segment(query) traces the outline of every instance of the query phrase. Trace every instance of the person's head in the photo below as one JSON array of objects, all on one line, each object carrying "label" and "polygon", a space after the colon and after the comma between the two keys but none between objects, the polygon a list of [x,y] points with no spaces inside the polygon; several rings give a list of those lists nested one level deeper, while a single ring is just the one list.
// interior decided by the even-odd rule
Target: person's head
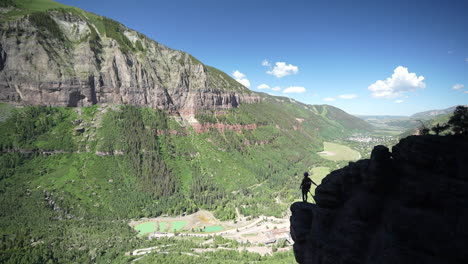
[{"label": "person's head", "polygon": [[309,176],[308,172],[304,172],[304,177],[308,177]]}]

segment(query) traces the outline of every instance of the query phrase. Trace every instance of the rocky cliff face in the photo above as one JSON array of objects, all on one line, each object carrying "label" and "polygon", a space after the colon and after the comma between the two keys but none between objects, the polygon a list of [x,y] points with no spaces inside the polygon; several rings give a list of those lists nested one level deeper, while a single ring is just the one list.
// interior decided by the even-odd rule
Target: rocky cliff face
[{"label": "rocky cliff face", "polygon": [[[247,89],[222,72],[204,65],[187,53],[170,49],[114,21],[75,9],[60,9],[12,17],[0,23],[0,101],[23,105],[78,106],[87,106],[95,104],[129,104],[157,108],[189,115],[200,109],[226,109],[234,107],[241,103],[259,102],[260,97]],[[0,10],[7,18],[12,8]]]},{"label": "rocky cliff face", "polygon": [[468,246],[468,142],[467,138],[448,136],[412,136],[402,140],[392,149],[392,153],[384,146],[375,146],[370,160],[361,160],[342,169],[330,173],[316,190],[316,204],[296,203],[291,206],[291,234],[295,242],[293,249],[298,263],[328,263],[332,264],[353,263],[468,263]]}]

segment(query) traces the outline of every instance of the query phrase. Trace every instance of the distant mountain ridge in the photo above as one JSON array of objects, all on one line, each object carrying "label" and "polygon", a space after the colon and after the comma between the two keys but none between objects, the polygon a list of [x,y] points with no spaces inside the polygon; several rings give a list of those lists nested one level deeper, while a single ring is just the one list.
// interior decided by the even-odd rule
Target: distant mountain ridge
[{"label": "distant mountain ridge", "polygon": [[454,106],[444,109],[438,109],[425,111],[413,114],[412,116],[411,114],[411,118],[432,118],[439,115],[449,114],[453,113],[455,109],[458,106]]},{"label": "distant mountain ridge", "polygon": [[418,112],[408,116],[402,115],[353,115],[355,116],[365,120],[374,119],[394,119],[415,118],[431,118],[440,115],[449,114],[453,113],[457,105],[444,109],[437,109],[429,110],[421,112]]},{"label": "distant mountain ridge", "polygon": [[407,116],[403,116],[385,115],[355,115],[355,116],[365,120],[374,119],[392,119],[407,118]]}]

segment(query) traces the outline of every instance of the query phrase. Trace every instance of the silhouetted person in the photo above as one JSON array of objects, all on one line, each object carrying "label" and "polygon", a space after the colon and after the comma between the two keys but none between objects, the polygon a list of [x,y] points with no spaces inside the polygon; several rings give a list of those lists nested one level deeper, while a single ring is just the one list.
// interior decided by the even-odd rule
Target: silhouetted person
[{"label": "silhouetted person", "polygon": [[309,190],[310,192],[311,185],[312,183],[317,186],[319,186],[309,178],[309,176],[308,172],[305,172],[304,175],[304,177],[301,183],[300,187],[302,190],[302,194],[303,202],[307,202],[308,194]]}]

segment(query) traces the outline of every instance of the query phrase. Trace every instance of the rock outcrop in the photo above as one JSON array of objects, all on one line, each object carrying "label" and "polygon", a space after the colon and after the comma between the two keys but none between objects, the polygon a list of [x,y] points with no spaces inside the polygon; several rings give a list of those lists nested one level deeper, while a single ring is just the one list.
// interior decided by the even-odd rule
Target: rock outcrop
[{"label": "rock outcrop", "polygon": [[392,153],[384,146],[375,146],[370,160],[361,160],[329,174],[316,190],[316,204],[298,202],[291,206],[291,234],[295,242],[294,249],[296,260],[300,263],[340,264],[345,263],[427,263],[468,263],[468,151],[468,138],[449,136],[412,136],[402,140],[392,149]]},{"label": "rock outcrop", "polygon": [[[19,105],[76,106],[87,106],[95,104],[128,104],[151,107],[179,113],[183,116],[189,116],[201,109],[229,109],[243,103],[253,103],[261,100],[260,96],[252,92],[224,73],[201,63],[190,55],[181,51],[170,49],[114,21],[79,10],[58,9],[39,13],[33,13],[0,23],[0,102],[7,102]],[[3,13],[12,11],[3,8]]]}]

